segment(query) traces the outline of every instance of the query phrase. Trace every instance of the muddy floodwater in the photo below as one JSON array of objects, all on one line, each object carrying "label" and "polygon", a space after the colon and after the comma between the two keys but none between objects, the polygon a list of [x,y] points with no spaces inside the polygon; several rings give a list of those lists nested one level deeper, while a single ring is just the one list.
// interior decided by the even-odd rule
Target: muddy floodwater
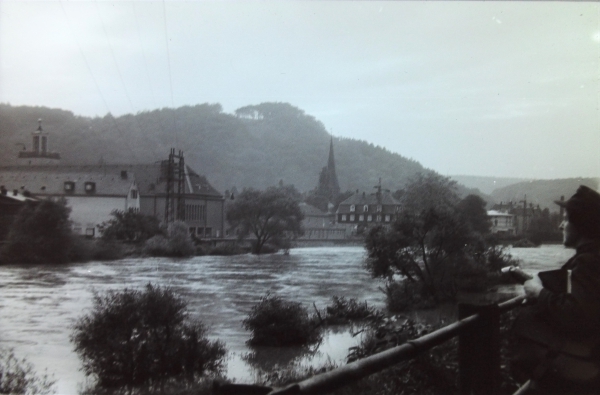
[{"label": "muddy floodwater", "polygon": [[[362,247],[293,248],[288,256],[280,254],[263,256],[244,255],[229,257],[198,257],[182,260],[160,258],[142,259],[128,259],[111,262],[91,262],[83,264],[31,266],[19,265],[0,266],[0,347],[13,348],[17,356],[27,358],[40,373],[46,370],[56,378],[58,394],[76,394],[85,380],[78,357],[73,351],[69,338],[71,327],[77,318],[90,310],[93,291],[102,292],[109,289],[140,288],[148,283],[170,286],[189,300],[189,310],[209,327],[209,336],[224,342],[229,351],[226,374],[239,382],[252,382],[258,369],[268,369],[275,364],[285,364],[292,360],[302,364],[321,365],[326,362],[343,363],[349,349],[359,340],[343,328],[329,330],[320,346],[308,353],[297,350],[258,349],[253,355],[245,343],[249,336],[242,326],[242,320],[265,293],[269,291],[285,299],[297,301],[312,309],[313,302],[318,309],[326,306],[334,295],[363,300],[378,308],[384,308],[384,296],[379,289],[380,282],[370,278],[363,265],[365,255]],[[511,253],[522,260],[523,267],[531,271],[555,268],[574,253],[557,245],[528,249],[513,249]],[[517,287],[506,292],[520,292]]]}]

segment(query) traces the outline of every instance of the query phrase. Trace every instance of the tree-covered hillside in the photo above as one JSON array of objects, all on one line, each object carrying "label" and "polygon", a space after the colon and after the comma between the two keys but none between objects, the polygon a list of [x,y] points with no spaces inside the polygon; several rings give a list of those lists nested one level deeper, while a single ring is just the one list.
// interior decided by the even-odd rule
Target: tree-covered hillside
[{"label": "tree-covered hillside", "polygon": [[[293,184],[301,191],[311,190],[317,185],[320,169],[327,164],[330,136],[321,122],[297,108],[285,103],[263,103],[238,109],[234,114],[224,113],[220,104],[204,104],[173,109],[163,109],[115,117],[109,115],[93,118],[77,116],[71,112],[57,109],[0,104],[0,165],[17,164],[17,152],[25,145],[31,150],[31,132],[36,131],[38,118],[43,119],[43,130],[50,133],[50,150],[60,152],[63,164],[103,163],[129,163],[152,162],[166,158],[171,147],[183,150],[187,164],[206,176],[217,189],[252,187],[263,189],[282,180],[287,184]],[[402,187],[408,178],[419,172],[427,171],[419,163],[363,141],[341,138],[333,138],[338,179],[342,190],[371,190],[381,176],[383,186],[393,191]]]}]

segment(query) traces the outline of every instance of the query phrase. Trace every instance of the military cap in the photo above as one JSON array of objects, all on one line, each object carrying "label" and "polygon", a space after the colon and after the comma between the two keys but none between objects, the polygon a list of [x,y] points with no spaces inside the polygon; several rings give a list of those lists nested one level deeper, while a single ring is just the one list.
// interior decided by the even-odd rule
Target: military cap
[{"label": "military cap", "polygon": [[600,236],[600,194],[587,186],[581,185],[572,197],[565,201],[555,201],[555,203],[566,209],[568,220],[581,230],[590,236]]}]

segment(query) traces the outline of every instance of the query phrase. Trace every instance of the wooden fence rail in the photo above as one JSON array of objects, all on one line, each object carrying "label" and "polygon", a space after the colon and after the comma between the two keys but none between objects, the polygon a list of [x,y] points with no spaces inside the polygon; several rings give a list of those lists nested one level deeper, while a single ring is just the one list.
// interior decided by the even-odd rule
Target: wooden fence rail
[{"label": "wooden fence rail", "polygon": [[500,346],[499,323],[500,314],[524,303],[524,295],[499,304],[485,305],[473,305],[459,304],[459,321],[406,343],[309,378],[282,388],[275,388],[232,384],[220,385],[216,384],[214,390],[215,395],[244,394],[267,394],[272,395],[295,394],[305,394],[314,395],[328,393],[403,361],[413,358],[419,354],[447,341],[457,336],[459,337],[459,380],[461,393],[472,395],[494,395],[498,393],[500,376],[500,363],[499,350]]}]

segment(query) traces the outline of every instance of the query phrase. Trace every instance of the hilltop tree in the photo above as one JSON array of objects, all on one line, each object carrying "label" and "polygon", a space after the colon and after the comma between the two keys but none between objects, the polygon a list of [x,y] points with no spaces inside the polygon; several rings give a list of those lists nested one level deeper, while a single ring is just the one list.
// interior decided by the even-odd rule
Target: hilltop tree
[{"label": "hilltop tree", "polygon": [[302,233],[301,222],[304,216],[300,208],[298,199],[294,195],[292,188],[286,187],[271,187],[262,192],[251,188],[243,190],[230,205],[227,212],[227,220],[233,228],[239,230],[239,236],[244,237],[251,234],[256,238],[253,250],[254,253],[259,254],[266,243],[271,242],[277,244],[287,237],[294,237]]}]

